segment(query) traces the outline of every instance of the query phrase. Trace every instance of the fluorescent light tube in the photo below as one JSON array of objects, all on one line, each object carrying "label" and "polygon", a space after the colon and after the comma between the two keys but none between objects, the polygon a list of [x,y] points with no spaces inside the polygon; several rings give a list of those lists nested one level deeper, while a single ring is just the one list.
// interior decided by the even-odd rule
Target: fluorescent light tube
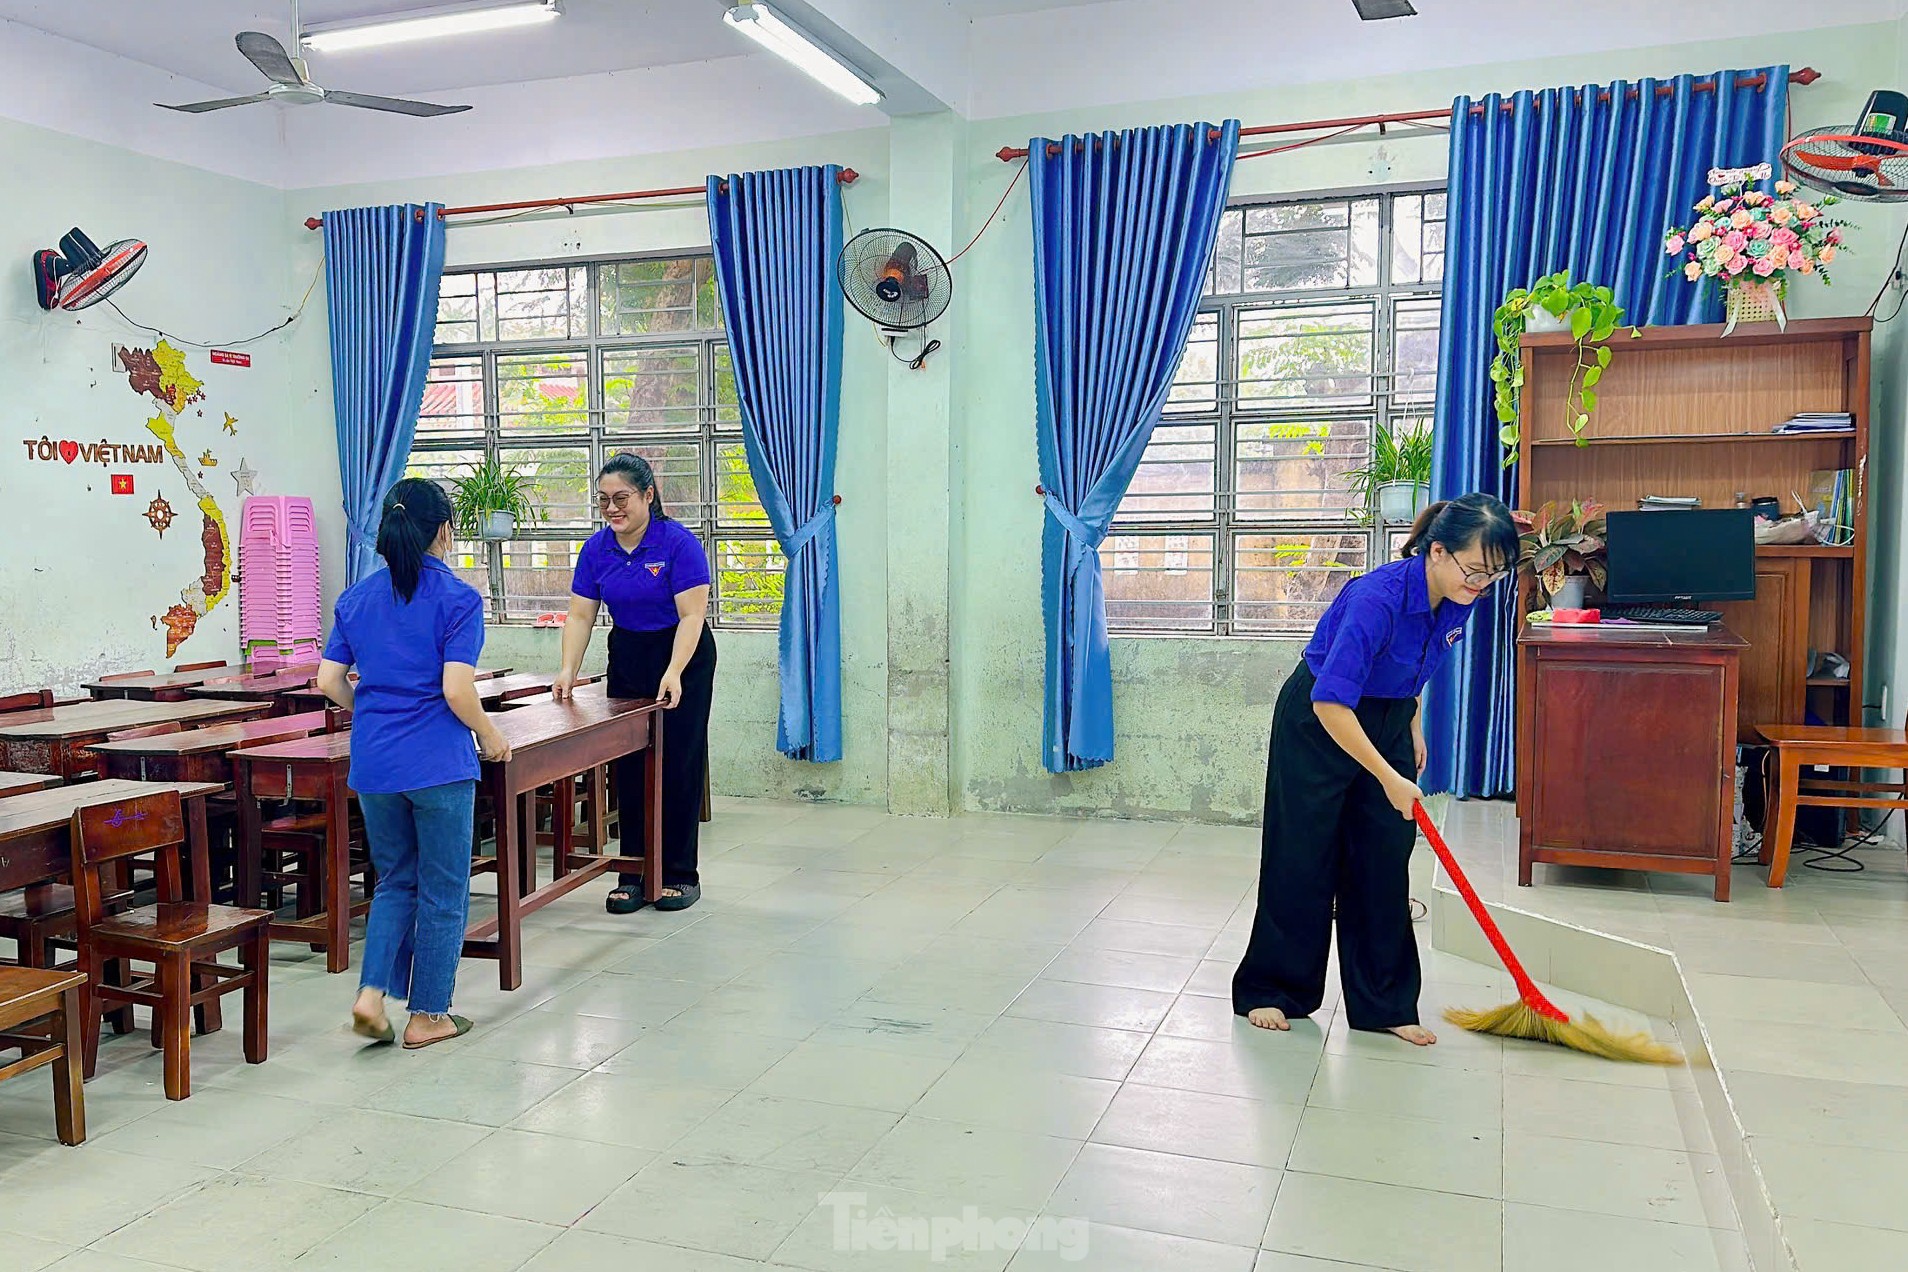
[{"label": "fluorescent light tube", "polygon": [[882,99],[882,94],[868,80],[803,30],[788,23],[758,0],[734,5],[725,12],[724,21],[733,28],[797,67],[826,87],[857,105],[874,105]]},{"label": "fluorescent light tube", "polygon": [[302,42],[313,50],[329,53],[478,32],[534,26],[561,15],[559,0],[513,0],[509,3],[444,7],[437,10],[418,10],[370,21],[307,26],[301,34]]}]

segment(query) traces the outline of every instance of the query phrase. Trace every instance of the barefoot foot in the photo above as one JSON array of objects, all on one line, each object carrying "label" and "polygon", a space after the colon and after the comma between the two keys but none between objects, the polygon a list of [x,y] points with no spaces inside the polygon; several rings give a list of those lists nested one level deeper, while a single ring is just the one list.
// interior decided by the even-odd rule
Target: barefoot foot
[{"label": "barefoot foot", "polygon": [[1279,1031],[1289,1031],[1290,1025],[1285,1013],[1280,1009],[1269,1007],[1264,1007],[1250,1010],[1247,1017],[1250,1023],[1257,1028]]},{"label": "barefoot foot", "polygon": [[1433,1046],[1437,1040],[1434,1034],[1421,1026],[1413,1024],[1391,1028],[1389,1032],[1416,1046]]}]

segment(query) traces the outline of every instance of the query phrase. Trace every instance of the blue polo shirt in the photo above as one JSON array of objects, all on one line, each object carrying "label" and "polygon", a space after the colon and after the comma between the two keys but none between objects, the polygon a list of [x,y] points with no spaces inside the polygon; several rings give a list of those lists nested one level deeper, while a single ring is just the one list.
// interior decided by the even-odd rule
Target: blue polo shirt
[{"label": "blue polo shirt", "polygon": [[654,631],[677,627],[679,619],[675,599],[678,594],[711,583],[708,559],[696,535],[677,522],[653,517],[636,549],[625,553],[608,525],[598,531],[581,547],[573,575],[572,591],[576,596],[606,604],[615,627],[636,631]]},{"label": "blue polo shirt", "polygon": [[408,603],[397,597],[387,570],[378,571],[346,590],[337,601],[333,626],[322,657],[358,668],[351,732],[350,786],[359,793],[392,794],[479,778],[480,765],[473,734],[451,711],[442,691],[443,670],[447,662],[476,666],[484,641],[482,597],[438,558],[426,557],[415,594]]},{"label": "blue polo shirt", "polygon": [[1417,698],[1447,652],[1461,639],[1472,608],[1448,600],[1433,609],[1428,592],[1425,558],[1413,557],[1387,563],[1347,583],[1318,625],[1303,655],[1316,680],[1310,698],[1355,708],[1362,698],[1402,699]]}]

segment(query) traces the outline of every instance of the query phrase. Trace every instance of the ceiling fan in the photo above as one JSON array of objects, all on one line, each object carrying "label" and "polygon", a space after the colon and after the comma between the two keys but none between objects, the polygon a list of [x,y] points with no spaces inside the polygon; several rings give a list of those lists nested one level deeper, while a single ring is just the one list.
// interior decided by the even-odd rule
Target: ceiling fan
[{"label": "ceiling fan", "polygon": [[1410,0],[1352,0],[1361,20],[1370,21],[1401,17],[1416,16],[1416,10]]},{"label": "ceiling fan", "polygon": [[[167,109],[189,113],[201,113],[263,102],[281,102],[288,105],[303,105],[321,102],[421,117],[433,117],[471,110],[470,105],[445,105],[323,88],[311,82],[304,58],[293,58],[275,37],[258,31],[244,31],[235,36],[237,49],[272,82],[262,93],[176,105],[157,103]],[[291,0],[291,29],[295,44],[302,44],[302,28],[298,19],[297,0]]]}]

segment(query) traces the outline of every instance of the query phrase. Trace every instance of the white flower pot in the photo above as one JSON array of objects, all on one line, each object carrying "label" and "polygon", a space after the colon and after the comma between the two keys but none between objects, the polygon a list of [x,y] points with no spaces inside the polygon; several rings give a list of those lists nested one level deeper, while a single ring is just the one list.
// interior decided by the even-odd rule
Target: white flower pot
[{"label": "white flower pot", "polygon": [[1561,332],[1569,330],[1569,310],[1561,315],[1554,315],[1541,306],[1535,306],[1526,312],[1525,333],[1533,334]]},{"label": "white flower pot", "polygon": [[502,542],[511,540],[515,534],[515,516],[509,512],[493,511],[485,514],[480,524],[480,537],[487,542]]},{"label": "white flower pot", "polygon": [[1583,609],[1586,585],[1586,576],[1579,574],[1567,575],[1556,591],[1550,598],[1550,608],[1555,609]]},{"label": "white flower pot", "polygon": [[1377,513],[1382,522],[1408,524],[1429,504],[1429,485],[1403,481],[1380,483],[1375,490]]}]

